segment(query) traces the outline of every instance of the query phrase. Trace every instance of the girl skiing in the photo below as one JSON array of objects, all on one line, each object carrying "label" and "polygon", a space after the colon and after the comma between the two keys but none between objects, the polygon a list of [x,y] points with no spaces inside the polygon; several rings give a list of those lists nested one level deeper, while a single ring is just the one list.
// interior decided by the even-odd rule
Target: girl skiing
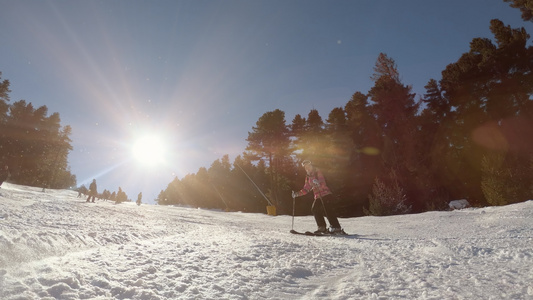
[{"label": "girl skiing", "polygon": [[[292,190],[292,197],[294,198],[305,195],[312,190],[314,193],[314,200],[312,206],[312,211],[318,227],[317,231],[313,232],[316,234],[344,234],[332,205],[333,200],[333,196],[330,190],[326,184],[326,181],[321,171],[312,165],[311,161],[307,160],[303,160],[302,165],[305,169],[307,174],[303,188],[297,192]],[[326,217],[331,227],[329,231],[327,229],[324,217]]]}]

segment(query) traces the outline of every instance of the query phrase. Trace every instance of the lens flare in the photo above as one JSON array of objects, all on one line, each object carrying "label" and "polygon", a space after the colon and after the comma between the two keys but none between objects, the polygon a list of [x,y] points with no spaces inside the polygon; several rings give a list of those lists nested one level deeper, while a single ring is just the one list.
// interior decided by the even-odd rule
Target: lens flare
[{"label": "lens flare", "polygon": [[166,150],[166,146],[164,142],[160,137],[154,136],[145,136],[140,138],[133,144],[132,149],[132,153],[134,158],[140,163],[144,165],[151,166],[158,165],[165,162]]},{"label": "lens flare", "polygon": [[357,151],[359,152],[368,155],[374,155],[372,156],[378,155],[380,154],[380,150],[378,148],[372,147],[364,147]]}]

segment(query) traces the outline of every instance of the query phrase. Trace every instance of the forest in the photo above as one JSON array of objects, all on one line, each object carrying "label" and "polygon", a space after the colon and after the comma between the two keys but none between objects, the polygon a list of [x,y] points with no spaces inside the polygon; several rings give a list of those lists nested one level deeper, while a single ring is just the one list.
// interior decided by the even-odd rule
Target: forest
[{"label": "forest", "polygon": [[[0,168],[8,167],[9,173],[9,181],[16,184],[55,189],[76,189],[83,194],[87,194],[87,188],[83,185],[77,188],[76,176],[71,172],[68,160],[68,156],[72,149],[70,136],[73,129],[68,125],[62,127],[59,113],[48,114],[48,109],[45,105],[37,108],[23,100],[10,103],[10,83],[8,79],[2,80],[0,71]],[[111,200],[118,203],[127,201],[131,201],[123,190],[119,187],[118,192],[111,192],[105,189],[97,195],[101,199]]]},{"label": "forest", "polygon": [[[410,85],[403,83],[394,59],[382,52],[378,55],[371,78],[374,84],[367,93],[356,91],[343,107],[333,108],[325,120],[316,109],[296,115],[290,123],[285,119],[285,113],[279,109],[264,113],[248,134],[246,150],[231,163],[228,154],[213,162],[209,168],[200,168],[196,174],[189,174],[181,179],[175,178],[159,195],[156,201],[161,205],[180,205],[232,211],[266,212],[266,205],[276,206],[279,214],[290,214],[294,208],[290,190],[299,190],[304,184],[305,172],[299,163],[307,158],[322,170],[336,198],[339,215],[346,217],[365,215],[392,215],[446,209],[449,201],[456,199],[467,199],[473,206],[502,205],[529,200],[533,192],[533,49],[528,43],[530,37],[524,28],[512,28],[495,19],[489,23],[493,38],[475,38],[471,41],[469,51],[443,69],[441,80],[429,79],[425,87],[425,93],[417,99]],[[296,215],[310,214],[310,200],[300,199],[296,200]],[[531,21],[531,11],[520,1],[515,1],[510,5],[522,9],[524,20]]]},{"label": "forest", "polygon": [[72,188],[76,186],[76,176],[71,173],[68,161],[68,155],[72,149],[70,135],[72,130],[70,126],[61,126],[61,121],[59,113],[48,114],[48,109],[45,105],[35,109],[32,103],[27,103],[24,99],[9,104],[10,83],[8,79],[2,80],[0,71],[0,163],[2,168],[8,165],[10,176],[9,180],[14,183],[47,188]]}]

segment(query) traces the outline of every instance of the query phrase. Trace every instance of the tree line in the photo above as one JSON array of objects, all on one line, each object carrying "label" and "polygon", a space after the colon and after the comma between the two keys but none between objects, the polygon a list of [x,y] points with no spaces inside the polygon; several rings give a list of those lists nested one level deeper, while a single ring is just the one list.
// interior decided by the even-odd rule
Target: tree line
[{"label": "tree line", "polygon": [[[0,71],[0,167],[7,165],[10,173],[9,181],[17,184],[56,189],[71,189],[77,186],[76,177],[71,171],[68,162],[68,155],[73,148],[70,136],[73,129],[68,125],[62,127],[59,113],[48,114],[48,108],[44,106],[36,108],[32,104],[22,100],[10,103],[10,82],[6,79],[2,80]],[[118,193],[105,190],[97,195],[101,199],[108,199],[118,203],[127,201],[131,201],[123,190],[119,187]],[[86,194],[88,189],[83,185],[76,189],[81,193]]]},{"label": "tree line", "polygon": [[72,149],[70,137],[72,128],[68,125],[62,127],[59,113],[48,114],[48,107],[42,106],[37,108],[23,99],[9,104],[10,83],[8,79],[2,80],[0,71],[0,164],[9,166],[10,181],[18,184],[48,188],[70,188],[76,186],[76,176],[71,173],[68,161],[68,154]]},{"label": "tree line", "polygon": [[[200,168],[196,174],[190,174],[181,179],[176,178],[161,192],[156,200],[161,205],[173,204],[209,208],[258,212],[265,212],[265,206],[271,203],[282,213],[292,213],[291,190],[301,189],[306,174],[298,163],[308,158],[325,173],[329,185],[337,196],[340,216],[355,216],[365,214],[386,215],[444,209],[450,200],[467,198],[472,205],[500,205],[529,200],[533,192],[533,48],[528,45],[529,36],[524,28],[512,28],[495,19],[489,23],[493,38],[474,38],[470,44],[470,50],[444,69],[440,80],[430,79],[425,87],[425,93],[417,99],[410,86],[403,83],[394,60],[384,53],[379,54],[371,78],[374,84],[367,93],[356,91],[343,107],[333,108],[325,120],[314,108],[305,117],[299,114],[287,125],[284,112],[278,109],[266,113],[259,118],[246,140],[248,144],[244,152],[231,163],[227,155],[217,160],[208,168]],[[308,207],[299,199],[296,210],[298,214],[309,214]],[[514,1],[512,7],[520,7],[520,1]]]}]

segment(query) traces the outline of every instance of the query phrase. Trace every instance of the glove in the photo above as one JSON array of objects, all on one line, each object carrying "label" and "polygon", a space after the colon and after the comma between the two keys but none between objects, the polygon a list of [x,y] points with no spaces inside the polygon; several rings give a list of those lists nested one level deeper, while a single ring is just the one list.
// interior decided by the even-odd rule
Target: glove
[{"label": "glove", "polygon": [[299,196],[298,192],[292,191],[292,198],[295,198]]},{"label": "glove", "polygon": [[314,178],[313,183],[315,186],[319,186],[320,184],[318,180],[319,179],[315,179]]}]

